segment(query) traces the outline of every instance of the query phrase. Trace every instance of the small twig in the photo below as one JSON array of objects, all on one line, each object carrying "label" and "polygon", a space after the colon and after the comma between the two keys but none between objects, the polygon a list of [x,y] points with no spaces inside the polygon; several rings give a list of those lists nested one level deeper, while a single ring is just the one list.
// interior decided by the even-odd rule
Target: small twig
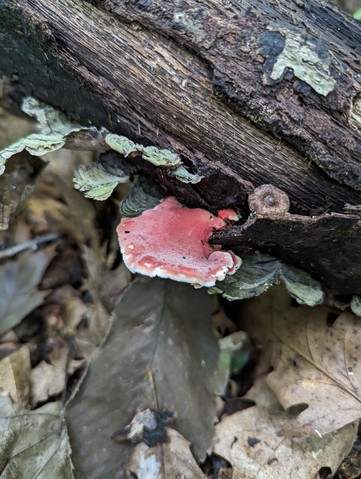
[{"label": "small twig", "polygon": [[0,260],[14,256],[21,252],[29,249],[34,250],[38,249],[38,246],[44,243],[50,242],[59,239],[59,235],[54,233],[49,233],[51,234],[46,234],[35,238],[31,240],[15,245],[0,251]]}]

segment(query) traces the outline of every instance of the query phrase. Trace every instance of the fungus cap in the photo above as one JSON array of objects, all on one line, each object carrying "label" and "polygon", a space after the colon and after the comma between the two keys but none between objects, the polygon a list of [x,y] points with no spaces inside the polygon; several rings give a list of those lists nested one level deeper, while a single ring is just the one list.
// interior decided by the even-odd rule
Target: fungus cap
[{"label": "fungus cap", "polygon": [[[204,209],[183,207],[175,197],[168,197],[163,202],[152,209],[147,210],[137,217],[133,218],[123,218],[117,229],[120,246],[124,261],[130,271],[152,277],[156,276],[189,283],[198,286],[214,286],[216,281],[222,281],[227,274],[233,274],[241,264],[241,259],[231,252],[221,250],[220,246],[209,245],[208,240],[213,231],[226,226],[224,219],[214,215]],[[229,209],[230,219],[234,218],[235,212]]]}]

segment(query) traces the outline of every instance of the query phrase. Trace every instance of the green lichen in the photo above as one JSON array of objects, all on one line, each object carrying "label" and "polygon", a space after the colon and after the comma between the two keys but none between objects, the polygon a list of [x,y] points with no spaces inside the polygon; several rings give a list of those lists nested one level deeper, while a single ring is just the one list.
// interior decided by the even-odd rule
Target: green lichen
[{"label": "green lichen", "polygon": [[126,157],[131,153],[136,152],[141,152],[142,147],[141,145],[137,145],[126,137],[114,134],[108,134],[105,138],[105,142],[110,148]]},{"label": "green lichen", "polygon": [[283,75],[286,68],[292,69],[295,76],[306,83],[321,95],[326,96],[334,89],[336,82],[330,73],[330,59],[329,54],[320,56],[317,50],[317,42],[311,37],[306,37],[303,32],[293,29],[289,29],[278,26],[269,26],[268,29],[279,32],[285,37],[285,43],[283,51],[278,57],[274,65],[270,77],[274,80],[279,80]]},{"label": "green lichen", "polygon": [[226,276],[225,280],[221,282],[217,282],[215,287],[209,289],[208,292],[222,294],[223,297],[231,301],[236,300],[245,299],[257,296],[264,292],[279,280],[279,275],[281,268],[281,264],[279,260],[267,255],[255,255],[244,258],[241,266],[235,274]]},{"label": "green lichen", "polygon": [[200,182],[203,177],[197,174],[189,172],[183,164],[180,156],[176,153],[168,149],[161,149],[154,146],[144,146],[140,144],[137,144],[123,136],[114,134],[107,134],[105,138],[105,142],[110,148],[126,157],[132,154],[132,153],[141,155],[142,159],[149,162],[155,166],[165,168],[168,175],[174,177],[181,182],[195,184]]},{"label": "green lichen", "polygon": [[356,315],[361,317],[361,297],[356,295],[355,294],[352,298],[350,305],[351,311]]},{"label": "green lichen", "polygon": [[38,128],[41,133],[45,135],[53,134],[57,134],[62,136],[67,135],[71,132],[82,130],[82,126],[70,120],[64,113],[41,101],[33,97],[27,97],[23,100],[22,107],[23,111],[30,116],[35,118],[38,124]]},{"label": "green lichen", "polygon": [[156,166],[169,167],[173,168],[183,164],[179,155],[167,149],[160,149],[154,146],[144,146],[133,142],[126,137],[114,134],[108,134],[105,138],[105,142],[110,148],[127,157],[132,153],[137,153],[141,154],[143,159],[151,163]]},{"label": "green lichen", "polygon": [[0,175],[4,174],[6,161],[13,156],[25,150],[34,156],[41,156],[53,151],[55,151],[63,147],[65,143],[64,137],[60,135],[48,135],[36,134],[34,133],[17,141],[0,151]]},{"label": "green lichen", "polygon": [[172,170],[168,170],[168,175],[174,177],[180,181],[184,183],[188,183],[195,184],[199,183],[203,178],[203,176],[191,173],[183,166],[182,165]]},{"label": "green lichen", "polygon": [[117,170],[110,171],[110,170],[107,166],[99,162],[95,162],[89,165],[81,165],[75,172],[73,178],[73,183],[75,188],[84,193],[84,196],[96,200],[101,201],[109,198],[116,186],[120,183],[127,183],[130,179],[130,175],[119,167]]},{"label": "green lichen", "polygon": [[280,275],[281,282],[282,282],[292,297],[300,304],[311,306],[316,306],[322,304],[325,298],[325,294],[319,282],[313,279],[307,272],[284,264],[282,264]]},{"label": "green lichen", "polygon": [[173,21],[177,28],[182,30],[192,37],[197,41],[195,42],[200,42],[205,38],[204,26],[202,22],[199,17],[202,13],[202,8],[193,8],[179,11],[175,11],[173,15]]},{"label": "green lichen", "polygon": [[[135,143],[126,137],[110,133],[104,129],[98,130],[93,127],[84,127],[69,120],[66,115],[50,106],[32,97],[26,97],[23,102],[22,109],[29,115],[35,117],[38,123],[38,128],[41,133],[34,133],[17,141],[0,151],[0,175],[4,173],[7,159],[25,150],[34,156],[42,156],[66,146],[77,149],[104,151],[109,147],[127,158],[132,153],[137,153],[144,160],[149,162],[158,167],[162,167],[172,176],[185,183],[198,183],[203,178],[198,175],[189,172],[182,164],[182,160],[178,154],[168,149],[160,149],[154,146],[145,146]],[[92,165],[80,167],[75,173],[73,180],[75,188],[84,192],[85,196],[97,200],[104,200],[110,196],[117,184],[129,181],[132,167],[121,162],[111,165],[104,162],[97,162]]]},{"label": "green lichen", "polygon": [[302,270],[288,266],[281,261],[271,256],[265,255],[255,255],[244,258],[241,266],[235,274],[227,276],[224,281],[216,283],[216,286],[208,290],[211,294],[216,293],[220,294],[229,301],[251,298],[259,295],[266,291],[271,285],[282,283],[288,291],[291,296],[300,304],[311,306],[315,306],[323,303],[325,296],[324,292],[319,282],[315,280],[306,272]]},{"label": "green lichen", "polygon": [[50,106],[31,97],[26,97],[23,102],[22,108],[27,114],[36,118],[38,122],[38,128],[41,133],[34,133],[18,140],[0,151],[0,175],[4,173],[5,169],[6,161],[15,155],[25,150],[34,156],[42,156],[48,153],[53,152],[63,147],[66,143],[70,135],[73,135],[84,130],[90,130],[95,128],[86,128],[72,122],[62,113]]},{"label": "green lichen", "polygon": [[[250,347],[250,342],[245,332],[243,331],[237,331],[219,340],[219,351],[218,362],[213,381],[214,384],[213,391],[216,395],[224,395],[230,375],[238,370],[245,365],[249,357],[245,349]],[[238,363],[236,371],[232,371],[232,368],[236,354],[234,353],[238,353]]]},{"label": "green lichen", "polygon": [[160,166],[173,168],[178,166],[182,164],[181,158],[178,154],[166,149],[159,149],[153,146],[143,147],[142,151],[143,155],[143,159],[151,163],[156,166]]}]

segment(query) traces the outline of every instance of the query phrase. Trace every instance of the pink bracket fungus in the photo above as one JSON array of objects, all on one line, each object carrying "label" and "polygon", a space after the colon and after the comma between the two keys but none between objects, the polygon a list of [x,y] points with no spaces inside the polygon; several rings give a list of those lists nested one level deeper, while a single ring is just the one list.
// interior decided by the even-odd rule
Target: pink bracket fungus
[{"label": "pink bracket fungus", "polygon": [[241,261],[232,251],[221,251],[221,247],[217,245],[209,245],[208,240],[213,231],[226,226],[225,219],[234,220],[236,216],[234,210],[222,210],[222,217],[214,215],[204,209],[183,207],[175,197],[168,197],[163,202],[152,209],[144,211],[140,216],[133,218],[123,218],[117,229],[120,246],[124,261],[130,271],[153,277],[158,276],[192,284],[197,287],[206,286],[214,286],[216,281],[222,281],[227,274],[232,274],[240,267]]}]

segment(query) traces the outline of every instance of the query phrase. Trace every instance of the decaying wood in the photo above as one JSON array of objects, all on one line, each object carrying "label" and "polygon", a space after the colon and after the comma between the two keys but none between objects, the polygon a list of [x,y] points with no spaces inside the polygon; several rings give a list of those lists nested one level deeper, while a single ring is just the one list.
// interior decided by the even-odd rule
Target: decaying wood
[{"label": "decaying wood", "polygon": [[[207,206],[211,209],[234,206],[246,216],[249,212],[246,199],[255,187],[267,183],[282,189],[289,197],[296,230],[282,220],[258,218],[238,228],[222,235],[222,240],[239,248],[246,244],[252,248],[268,250],[276,249],[280,257],[311,271],[338,292],[361,292],[361,229],[357,214],[343,210],[346,204],[354,207],[361,204],[361,79],[359,74],[361,55],[361,29],[358,23],[328,3],[317,0],[220,1],[102,0],[92,2],[79,0],[14,0],[10,2],[0,0],[0,35],[2,39],[1,72],[11,78],[18,92],[30,93],[61,109],[79,121],[105,127],[138,141],[176,150],[192,170],[205,177],[199,184],[190,186],[167,180],[160,170],[151,172],[184,203]],[[353,268],[346,267],[353,253]],[[323,215],[313,220],[311,215]]]},{"label": "decaying wood", "polygon": [[241,256],[257,249],[270,254],[309,272],[314,276],[321,280],[324,285],[342,294],[361,294],[360,261],[361,257],[359,248],[360,222],[359,216],[346,216],[337,214],[321,215],[317,217],[307,217],[299,215],[281,215],[265,217],[250,218],[243,226],[233,226],[228,229],[226,234],[221,232],[214,235],[214,241],[226,245]]}]

